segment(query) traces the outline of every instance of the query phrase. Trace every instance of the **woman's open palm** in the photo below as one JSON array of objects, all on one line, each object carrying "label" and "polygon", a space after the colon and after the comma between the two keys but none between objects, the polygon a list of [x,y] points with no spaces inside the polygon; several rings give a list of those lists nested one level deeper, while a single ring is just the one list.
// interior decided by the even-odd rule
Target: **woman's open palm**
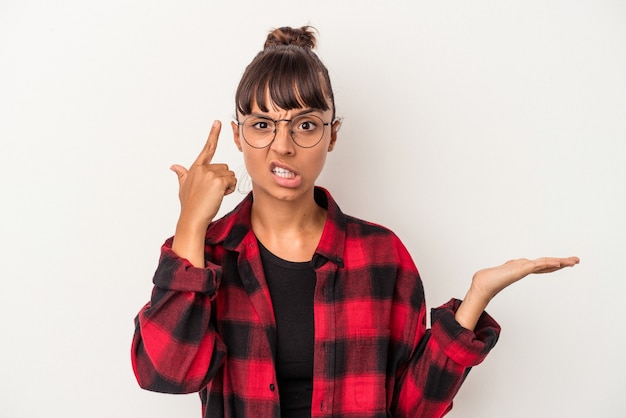
[{"label": "woman's open palm", "polygon": [[531,274],[538,274],[554,272],[563,268],[573,266],[579,263],[579,257],[558,258],[554,257],[544,257],[531,260],[522,258],[509,261],[499,266],[487,268],[476,272],[472,280],[472,286],[490,299],[502,290],[512,284]]}]

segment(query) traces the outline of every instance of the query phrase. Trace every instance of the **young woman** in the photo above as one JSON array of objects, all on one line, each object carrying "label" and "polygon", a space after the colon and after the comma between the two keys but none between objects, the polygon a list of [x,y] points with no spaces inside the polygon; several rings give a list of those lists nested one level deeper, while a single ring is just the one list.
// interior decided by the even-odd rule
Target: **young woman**
[{"label": "young woman", "polygon": [[453,398],[471,367],[481,363],[499,336],[499,326],[483,309],[500,290],[529,274],[549,272],[579,263],[577,257],[518,260],[476,272],[463,302],[454,299],[431,312],[432,328],[426,330],[426,311],[422,283],[412,259],[396,235],[383,227],[343,214],[327,190],[315,186],[328,154],[336,144],[340,122],[336,119],[334,98],[327,70],[314,52],[315,37],[310,27],[284,28],[271,31],[263,48],[246,69],[236,93],[236,121],[231,124],[236,146],[243,154],[253,191],[231,212],[219,220],[214,220],[224,196],[236,190],[236,175],[224,164],[212,163],[221,127],[219,120],[214,123],[205,146],[189,169],[174,164],[180,187],[181,211],[174,236],[165,242],[155,277],[152,298],[137,315],[132,351],[133,367],[139,384],[146,389],[170,393],[200,392],[204,417],[440,417],[450,410]]}]

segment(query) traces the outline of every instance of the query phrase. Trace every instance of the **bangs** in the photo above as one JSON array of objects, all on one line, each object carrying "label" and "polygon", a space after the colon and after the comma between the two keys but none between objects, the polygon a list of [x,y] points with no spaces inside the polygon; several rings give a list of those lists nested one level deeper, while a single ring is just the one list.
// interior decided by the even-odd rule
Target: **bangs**
[{"label": "bangs", "polygon": [[326,72],[325,68],[320,68],[319,61],[310,54],[304,53],[302,48],[295,48],[288,46],[269,48],[259,54],[247,68],[237,90],[236,99],[237,110],[244,115],[251,114],[254,103],[262,112],[267,112],[274,106],[285,110],[307,108],[319,109],[324,111],[330,109],[329,102],[333,100],[326,90],[324,73]]}]

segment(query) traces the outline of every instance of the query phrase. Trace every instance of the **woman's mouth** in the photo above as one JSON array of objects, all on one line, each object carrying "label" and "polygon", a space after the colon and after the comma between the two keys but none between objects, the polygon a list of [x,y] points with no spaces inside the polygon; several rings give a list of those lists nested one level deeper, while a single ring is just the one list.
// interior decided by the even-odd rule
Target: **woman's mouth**
[{"label": "woman's mouth", "polygon": [[276,167],[271,171],[277,176],[283,178],[295,178],[296,174],[290,171],[283,168],[277,167]]}]

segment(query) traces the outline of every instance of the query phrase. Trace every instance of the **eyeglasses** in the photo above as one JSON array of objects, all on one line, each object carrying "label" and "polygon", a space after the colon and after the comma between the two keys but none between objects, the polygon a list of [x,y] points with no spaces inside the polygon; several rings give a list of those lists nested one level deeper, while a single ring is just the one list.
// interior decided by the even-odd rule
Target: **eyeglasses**
[{"label": "eyeglasses", "polygon": [[242,127],[242,134],[245,141],[248,145],[254,148],[261,149],[269,146],[274,140],[276,136],[278,122],[287,122],[289,125],[289,130],[291,137],[295,144],[303,148],[311,148],[317,145],[323,137],[325,129],[331,123],[324,123],[320,117],[310,114],[303,114],[291,119],[284,119],[274,120],[268,117],[259,115],[251,115],[247,117],[241,122],[237,121],[237,124]]}]

